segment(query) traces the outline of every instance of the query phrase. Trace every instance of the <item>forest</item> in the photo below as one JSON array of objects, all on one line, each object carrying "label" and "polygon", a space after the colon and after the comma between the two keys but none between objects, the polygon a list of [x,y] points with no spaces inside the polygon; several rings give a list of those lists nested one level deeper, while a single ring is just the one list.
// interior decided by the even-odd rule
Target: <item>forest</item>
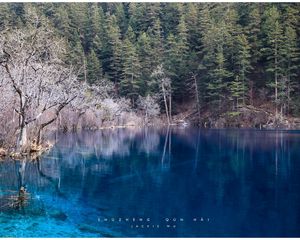
[{"label": "forest", "polygon": [[169,125],[189,121],[205,127],[247,127],[294,128],[300,125],[300,74],[299,67],[300,33],[299,16],[300,4],[296,3],[0,3],[0,87],[1,91],[0,116],[0,146],[13,146],[20,149],[28,145],[28,141],[34,141],[37,146],[42,142],[44,130],[50,127],[65,129],[89,128],[96,129],[105,126],[153,124],[158,121]]}]

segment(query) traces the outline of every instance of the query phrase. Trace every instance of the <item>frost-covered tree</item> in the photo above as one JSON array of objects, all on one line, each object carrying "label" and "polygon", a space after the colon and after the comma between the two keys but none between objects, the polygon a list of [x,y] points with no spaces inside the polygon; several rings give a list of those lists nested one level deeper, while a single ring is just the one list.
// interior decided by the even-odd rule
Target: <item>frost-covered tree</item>
[{"label": "frost-covered tree", "polygon": [[6,86],[13,89],[11,97],[17,100],[13,110],[18,114],[19,119],[18,126],[18,132],[17,149],[20,150],[27,145],[28,136],[26,131],[31,124],[35,124],[37,129],[37,142],[41,137],[41,133],[44,128],[56,120],[61,110],[73,100],[75,99],[80,88],[76,78],[76,74],[72,68],[67,66],[62,59],[65,48],[62,40],[55,37],[54,32],[48,24],[46,19],[40,17],[33,11],[29,9],[27,13],[27,26],[20,29],[11,29],[1,32],[0,39],[0,62],[3,73],[2,80]]},{"label": "frost-covered tree", "polygon": [[162,65],[160,65],[153,71],[152,75],[151,75],[154,80],[152,85],[156,86],[158,89],[158,93],[160,94],[163,99],[168,124],[171,124],[172,115],[171,112],[172,107],[172,103],[171,99],[172,99],[171,79],[167,76],[166,75],[165,71]]},{"label": "frost-covered tree", "polygon": [[139,109],[143,112],[146,124],[147,122],[148,124],[149,119],[151,119],[158,116],[160,112],[160,108],[158,103],[157,102],[157,97],[149,95],[148,95],[145,97],[139,96],[137,103]]}]

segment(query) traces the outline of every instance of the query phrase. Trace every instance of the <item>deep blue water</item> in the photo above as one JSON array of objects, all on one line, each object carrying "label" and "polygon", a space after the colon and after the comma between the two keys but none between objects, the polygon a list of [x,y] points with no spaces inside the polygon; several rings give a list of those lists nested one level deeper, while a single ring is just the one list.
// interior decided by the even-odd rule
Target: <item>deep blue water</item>
[{"label": "deep blue water", "polygon": [[[29,162],[10,161],[0,162],[0,237],[170,237],[300,237],[300,131],[213,130],[203,130],[191,128],[163,130],[148,129],[136,130],[124,129],[56,135],[57,145],[39,161]],[[8,207],[11,196],[17,195],[21,185],[25,185],[30,196],[28,203],[19,209]]]}]

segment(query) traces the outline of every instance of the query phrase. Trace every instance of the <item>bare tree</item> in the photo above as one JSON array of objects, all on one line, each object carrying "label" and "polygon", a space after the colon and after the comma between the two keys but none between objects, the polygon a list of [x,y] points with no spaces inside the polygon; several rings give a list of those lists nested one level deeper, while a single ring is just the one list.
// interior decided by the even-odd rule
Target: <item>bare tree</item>
[{"label": "bare tree", "polygon": [[192,72],[191,71],[191,76],[187,83],[187,88],[190,94],[195,100],[196,109],[198,117],[198,123],[200,123],[201,117],[201,112],[200,95],[198,84],[198,75],[196,73]]},{"label": "bare tree", "polygon": [[169,126],[170,125],[172,120],[171,107],[172,109],[171,98],[172,100],[171,92],[172,94],[171,87],[171,80],[170,78],[166,76],[165,71],[162,65],[159,65],[154,71],[152,74],[152,77],[155,78],[156,81],[159,86],[162,97],[164,102],[166,115]]},{"label": "bare tree", "polygon": [[[13,96],[13,89],[8,85],[7,85],[2,77],[0,77],[0,90],[1,94],[0,101],[0,130],[1,128],[0,135],[0,147],[10,148],[13,144],[15,142],[14,137],[16,129],[16,114],[13,110],[13,107],[15,103],[15,99],[11,96]],[[0,76],[4,76],[3,68],[2,70],[0,67]]]},{"label": "bare tree", "polygon": [[158,103],[157,102],[157,96],[154,96],[148,95],[145,97],[139,96],[137,103],[138,107],[144,114],[145,118],[145,122],[148,123],[149,119],[150,119],[159,115],[160,111],[160,108]]},{"label": "bare tree", "polygon": [[97,115],[101,102],[102,102],[106,99],[113,98],[114,94],[114,88],[113,84],[105,79],[104,79],[97,81],[97,85],[90,85],[85,82],[81,83],[80,90],[78,93],[77,97],[71,102],[70,106],[72,110],[76,113],[77,117],[77,118],[74,123],[74,127],[77,128],[80,118],[90,110],[96,115]]},{"label": "bare tree", "polygon": [[19,118],[18,126],[19,130],[17,144],[17,150],[20,150],[27,145],[27,129],[30,124],[37,124],[37,141],[39,142],[41,138],[41,133],[44,128],[56,120],[61,110],[72,101],[75,99],[80,89],[76,78],[76,74],[74,70],[66,65],[62,59],[65,52],[64,44],[62,40],[57,38],[45,19],[40,17],[36,14],[29,10],[27,14],[27,26],[21,29],[17,29],[7,30],[1,33],[0,40],[0,61],[2,69],[4,73],[2,81],[8,86],[12,87],[14,95],[12,97],[18,100],[13,110],[18,114]]}]

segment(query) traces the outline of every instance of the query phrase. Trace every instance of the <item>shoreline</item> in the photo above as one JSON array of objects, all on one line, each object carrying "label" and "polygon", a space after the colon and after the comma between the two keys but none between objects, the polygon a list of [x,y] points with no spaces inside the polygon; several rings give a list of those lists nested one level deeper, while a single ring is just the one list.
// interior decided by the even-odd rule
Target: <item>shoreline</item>
[{"label": "shoreline", "polygon": [[[169,125],[167,124],[161,124],[154,126],[153,124],[145,125],[115,125],[96,128],[79,128],[74,131],[63,131],[66,133],[81,131],[99,131],[104,130],[127,129],[132,129],[149,128],[147,127],[154,128],[170,128],[174,127],[176,128],[185,129],[196,128],[202,130],[215,130],[219,131],[220,130],[225,131],[229,130],[240,131],[294,131],[300,131],[300,128],[268,128],[246,127],[207,127],[199,126],[195,124],[191,124],[183,125],[174,123]],[[27,158],[30,160],[34,160],[42,155],[47,152],[50,151],[55,144],[45,143],[47,144],[32,147],[23,151],[11,151],[7,148],[3,147],[0,147],[0,161],[4,161],[9,158],[13,160],[22,160]]]}]

